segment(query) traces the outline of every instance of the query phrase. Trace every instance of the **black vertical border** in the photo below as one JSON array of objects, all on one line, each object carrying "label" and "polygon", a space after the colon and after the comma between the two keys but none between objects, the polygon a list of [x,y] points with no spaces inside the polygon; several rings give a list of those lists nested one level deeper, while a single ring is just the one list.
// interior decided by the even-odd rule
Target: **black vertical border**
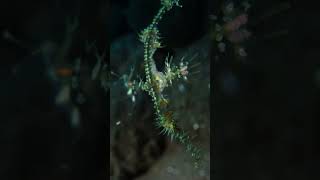
[{"label": "black vertical border", "polygon": [[[106,166],[107,169],[106,170],[107,174],[105,175],[109,176],[109,180],[110,178],[110,140],[110,88],[106,95],[107,97],[107,115],[106,126],[107,130],[106,132],[107,136],[106,145],[106,153],[107,157]],[[107,21],[108,26],[107,39],[107,45],[106,59],[108,67],[110,67],[110,40],[111,42],[110,33],[110,19],[109,19],[111,15],[111,4],[110,0],[107,0]],[[109,72],[110,74],[110,71]]]},{"label": "black vertical border", "polygon": [[208,12],[209,20],[209,27],[208,31],[210,36],[211,43],[209,55],[210,55],[210,108],[210,130],[211,128],[210,137],[210,179],[215,179],[216,169],[216,162],[217,156],[216,158],[217,152],[216,154],[217,142],[216,144],[217,138],[217,123],[215,103],[216,95],[215,93],[217,88],[215,79],[218,66],[217,68],[216,64],[215,55],[214,42],[211,36],[211,32],[214,25],[211,18],[213,15],[217,16],[220,12],[221,6],[223,2],[223,0],[217,0],[213,1],[209,0]]}]

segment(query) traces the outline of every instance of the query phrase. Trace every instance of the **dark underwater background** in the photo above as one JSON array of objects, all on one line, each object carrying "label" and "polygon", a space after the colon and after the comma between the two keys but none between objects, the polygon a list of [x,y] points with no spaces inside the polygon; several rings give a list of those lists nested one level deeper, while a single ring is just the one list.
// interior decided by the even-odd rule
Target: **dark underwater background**
[{"label": "dark underwater background", "polygon": [[[174,62],[179,63],[180,58],[192,59],[193,68],[187,81],[177,81],[166,93],[176,114],[178,123],[193,137],[194,144],[201,148],[203,157],[200,168],[195,169],[190,158],[184,147],[159,134],[161,129],[156,128],[150,96],[142,92],[136,95],[134,103],[128,95],[122,77],[134,68],[134,78],[143,75],[143,48],[137,37],[138,33],[148,25],[161,2],[157,0],[43,0],[25,1],[0,1],[0,180],[87,180],[111,178],[115,180],[206,179],[242,179],[251,180],[318,179],[319,159],[318,127],[320,100],[319,92],[320,84],[320,39],[317,6],[293,0],[271,1],[250,1],[251,6],[247,13],[248,19],[246,27],[252,34],[242,45],[246,51],[246,57],[235,56],[232,43],[227,44],[226,53],[221,53],[213,36],[216,22],[212,15],[221,17],[223,5],[232,2],[238,5],[244,1],[200,0],[182,0],[183,8],[175,8],[165,16],[159,27],[165,47],[156,53],[157,65],[161,70],[164,65],[164,57],[168,54],[174,56]],[[105,52],[103,60],[108,67],[107,89],[99,79],[92,79],[92,73],[97,63],[97,54],[101,55]]]}]

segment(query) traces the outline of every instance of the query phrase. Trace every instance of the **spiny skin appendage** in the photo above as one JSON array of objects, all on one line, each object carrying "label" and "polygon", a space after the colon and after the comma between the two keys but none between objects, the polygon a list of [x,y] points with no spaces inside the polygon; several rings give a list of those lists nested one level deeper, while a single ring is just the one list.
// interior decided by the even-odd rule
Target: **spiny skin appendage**
[{"label": "spiny skin appendage", "polygon": [[177,6],[182,7],[179,4],[179,0],[161,0],[161,7],[150,25],[139,34],[139,39],[144,45],[144,67],[146,78],[146,82],[140,82],[141,89],[145,91],[152,97],[153,105],[155,110],[156,118],[156,126],[162,129],[161,133],[169,136],[172,140],[176,140],[185,145],[187,150],[196,161],[196,164],[199,159],[199,155],[200,153],[199,149],[192,145],[190,138],[185,132],[178,127],[173,117],[173,112],[168,110],[168,100],[164,98],[163,91],[165,88],[172,84],[173,81],[182,77],[186,77],[187,73],[187,65],[183,64],[179,66],[172,65],[169,61],[173,60],[168,56],[166,59],[165,69],[164,73],[157,71],[156,65],[154,61],[153,56],[156,50],[161,47],[160,38],[160,34],[158,28],[156,27],[163,16],[167,11],[171,10],[173,6]]}]

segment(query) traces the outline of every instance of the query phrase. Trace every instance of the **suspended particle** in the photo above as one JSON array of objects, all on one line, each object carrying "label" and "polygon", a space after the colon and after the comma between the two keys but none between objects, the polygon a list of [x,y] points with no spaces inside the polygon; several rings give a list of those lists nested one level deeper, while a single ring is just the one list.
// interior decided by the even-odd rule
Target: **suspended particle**
[{"label": "suspended particle", "polygon": [[70,119],[71,127],[74,128],[78,128],[80,126],[80,122],[81,116],[79,109],[77,107],[73,107],[70,114]]},{"label": "suspended particle", "polygon": [[133,90],[130,88],[129,88],[127,92],[127,95],[132,95]]},{"label": "suspended particle", "polygon": [[222,42],[221,41],[218,45],[218,48],[220,52],[225,52],[226,46],[226,44]]},{"label": "suspended particle", "polygon": [[199,129],[199,125],[200,124],[196,123],[194,124],[193,125],[193,129],[195,130]]},{"label": "suspended particle", "polygon": [[184,85],[183,84],[179,84],[178,87],[179,91],[183,93],[184,91],[185,93],[185,89],[186,90]]},{"label": "suspended particle", "polygon": [[239,48],[238,52],[241,57],[246,57],[247,55],[247,54],[244,48],[240,47],[242,48]]}]

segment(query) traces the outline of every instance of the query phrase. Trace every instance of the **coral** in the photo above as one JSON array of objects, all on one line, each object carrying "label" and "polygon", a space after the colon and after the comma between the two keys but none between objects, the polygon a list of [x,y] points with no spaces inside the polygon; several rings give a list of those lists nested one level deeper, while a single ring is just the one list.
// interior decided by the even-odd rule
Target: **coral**
[{"label": "coral", "polygon": [[251,32],[248,31],[246,26],[248,23],[248,11],[251,6],[248,1],[244,1],[239,7],[235,8],[235,3],[231,1],[224,4],[222,8],[222,17],[214,16],[216,15],[211,15],[210,18],[215,23],[212,26],[212,38],[216,41],[217,47],[221,53],[225,53],[228,46],[233,48],[236,56],[243,58],[247,56],[247,54],[244,45],[245,41],[251,36]]}]

